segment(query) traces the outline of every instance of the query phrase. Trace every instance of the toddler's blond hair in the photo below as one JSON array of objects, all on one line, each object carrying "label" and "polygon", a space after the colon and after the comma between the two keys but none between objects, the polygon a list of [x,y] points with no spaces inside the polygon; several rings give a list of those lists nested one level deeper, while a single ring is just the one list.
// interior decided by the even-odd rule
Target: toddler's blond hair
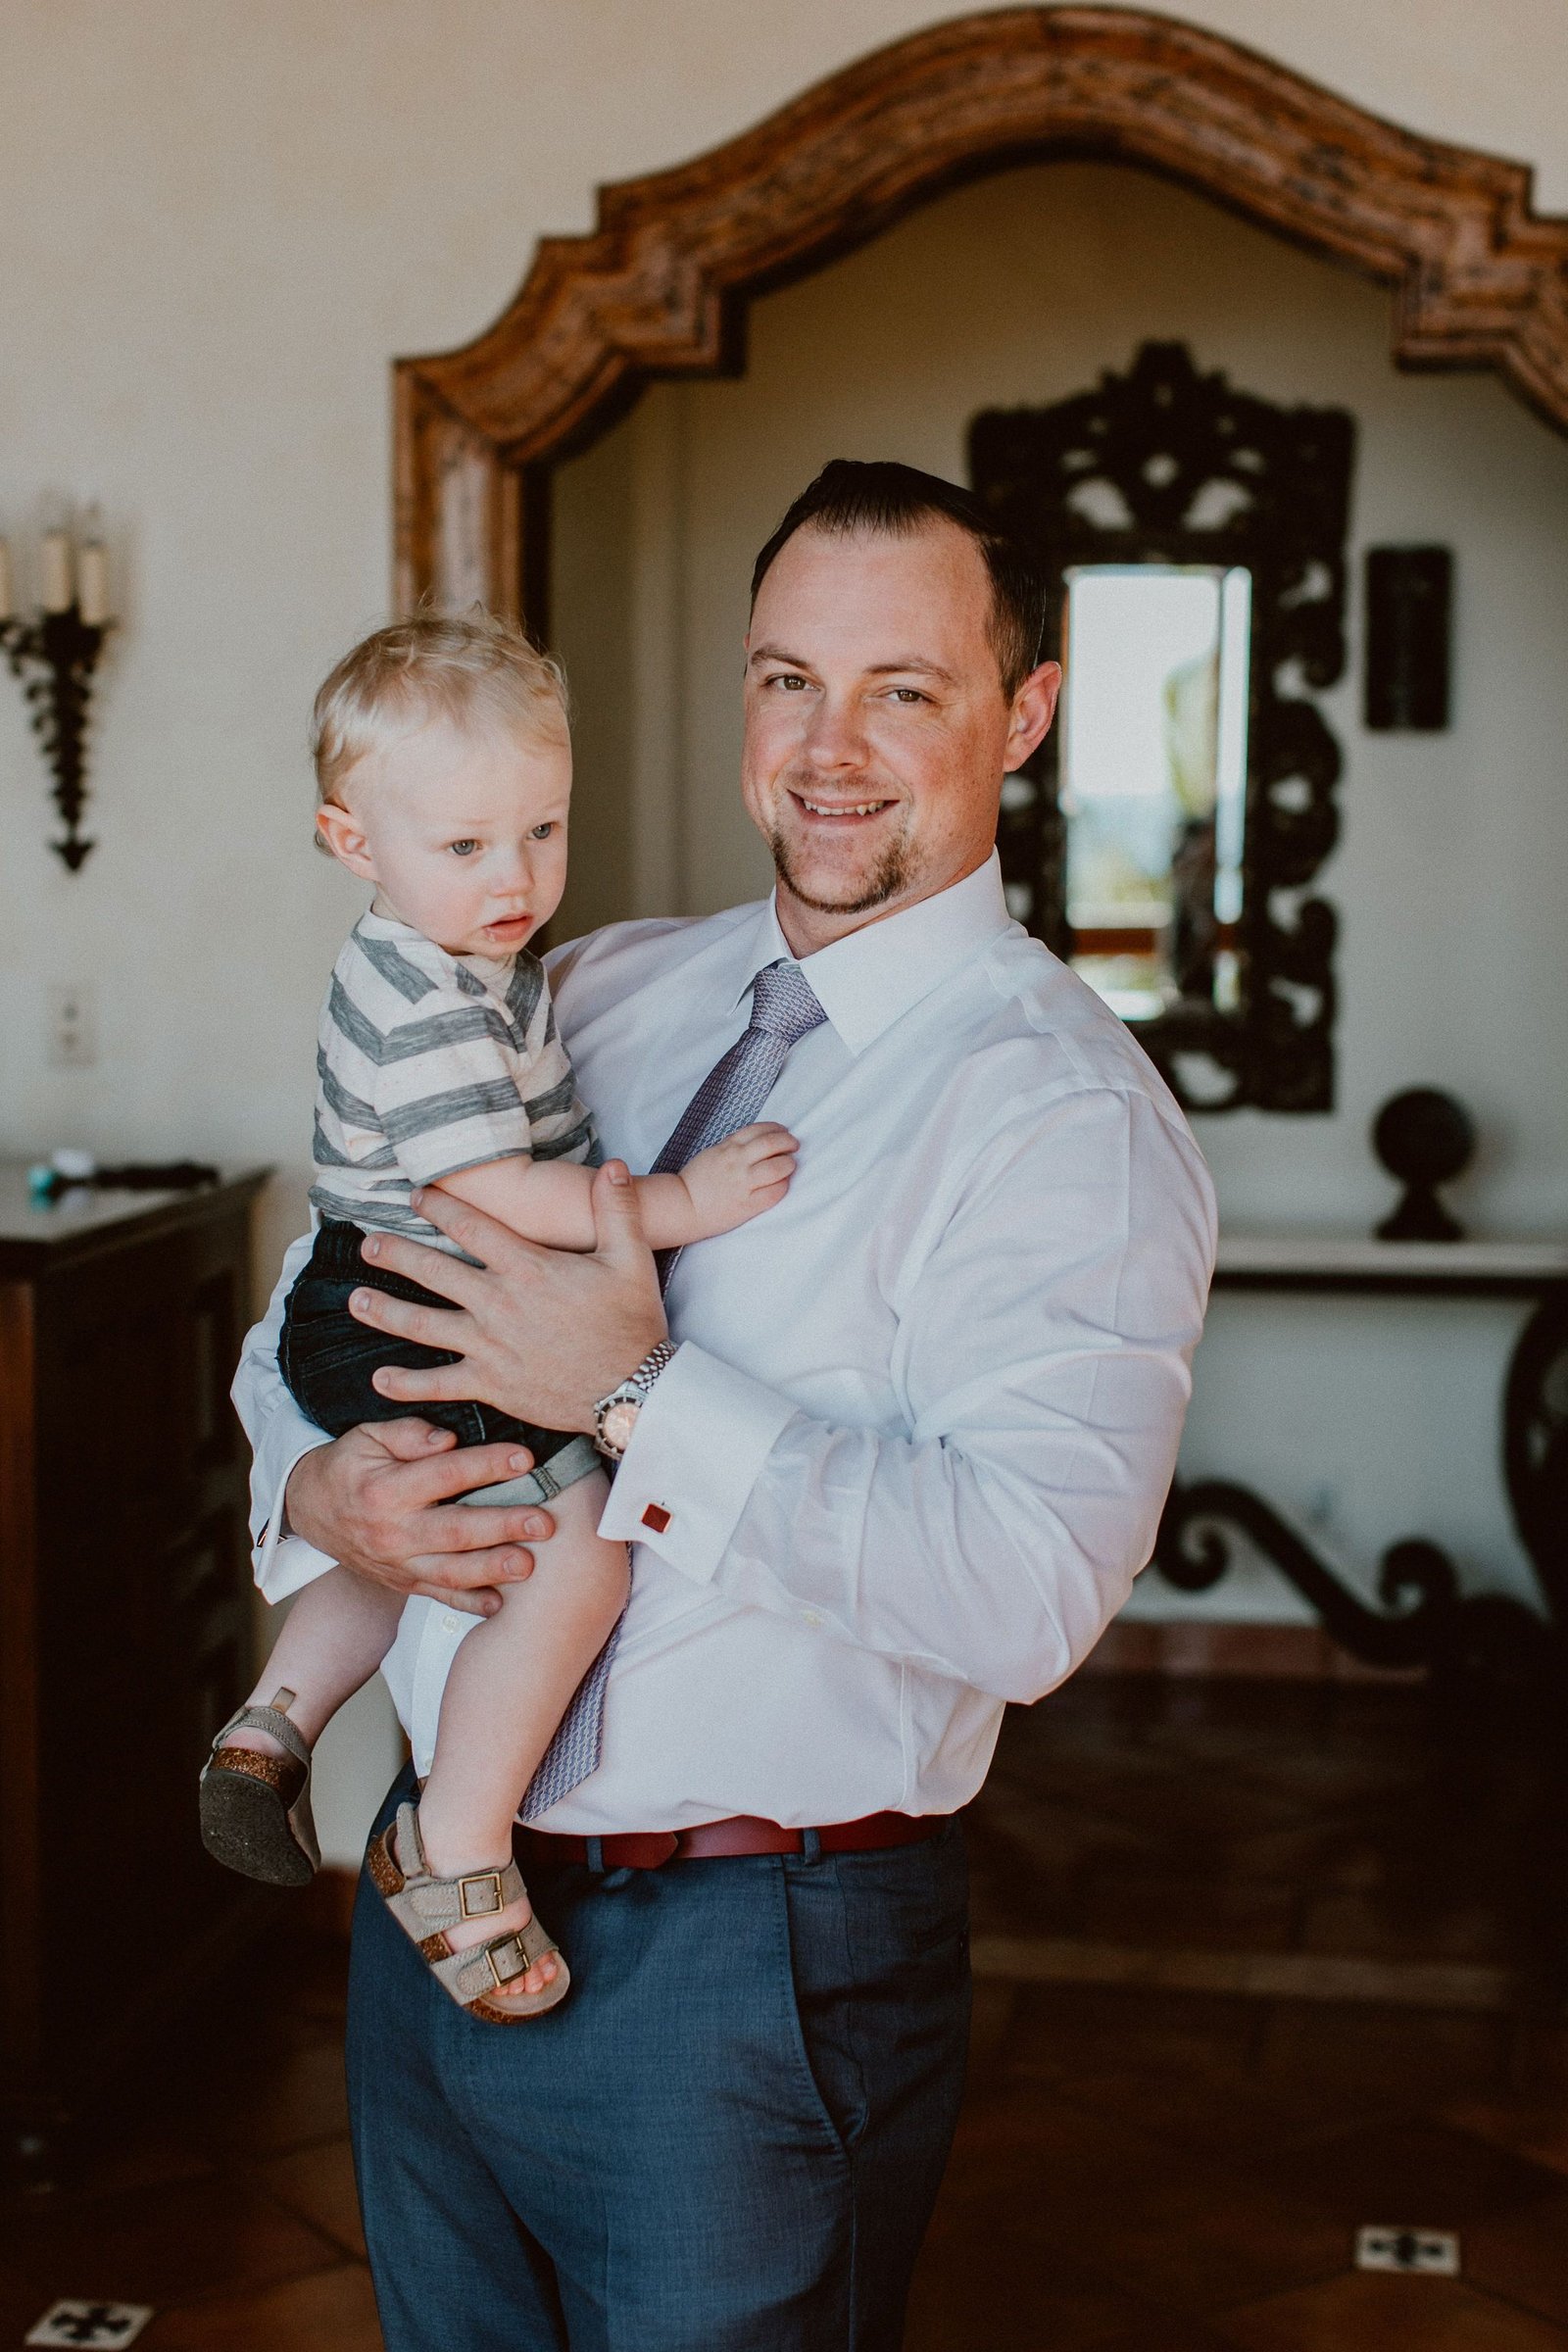
[{"label": "toddler's blond hair", "polygon": [[568,726],[565,678],[558,662],[533,647],[515,623],[475,604],[460,615],[426,610],[368,635],[339,662],[320,687],[314,706],[311,744],[319,803],[333,802],[353,766],[369,754],[440,718],[468,731],[503,731],[553,744],[565,738]]}]

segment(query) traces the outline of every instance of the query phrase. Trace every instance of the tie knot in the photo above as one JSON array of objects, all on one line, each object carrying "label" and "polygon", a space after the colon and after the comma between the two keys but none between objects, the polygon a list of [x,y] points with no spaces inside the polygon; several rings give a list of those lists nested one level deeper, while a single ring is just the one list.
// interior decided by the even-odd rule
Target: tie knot
[{"label": "tie knot", "polygon": [[793,1044],[827,1018],[799,963],[781,958],[759,971],[754,980],[750,1026]]}]

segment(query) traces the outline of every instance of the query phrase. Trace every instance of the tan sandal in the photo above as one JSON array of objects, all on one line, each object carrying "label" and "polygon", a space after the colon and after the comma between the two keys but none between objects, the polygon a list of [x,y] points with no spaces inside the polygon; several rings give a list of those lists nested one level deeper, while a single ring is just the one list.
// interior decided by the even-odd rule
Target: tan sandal
[{"label": "tan sandal", "polygon": [[[419,1833],[416,1805],[404,1802],[393,1824],[369,1843],[366,1862],[374,1885],[448,1994],[471,2015],[502,2025],[526,2022],[559,2004],[570,1987],[570,1973],[558,1945],[536,1917],[494,1940],[454,1952],[444,1930],[476,1919],[497,1915],[527,1894],[516,1863],[449,1880],[430,1874]],[[518,1979],[548,1954],[558,1959],[558,1977],[542,1991],[500,2004],[491,1996]],[[417,1866],[407,1870],[398,1857],[413,1856]]]},{"label": "tan sandal", "polygon": [[[270,1884],[295,1886],[309,1884],[320,1866],[320,1852],[310,1802],[312,1749],[286,1712],[296,1693],[281,1688],[268,1707],[243,1706],[219,1733],[200,1778],[200,1831],[205,1848],[230,1869]],[[288,1752],[281,1757],[225,1744],[234,1730],[264,1731]]]}]

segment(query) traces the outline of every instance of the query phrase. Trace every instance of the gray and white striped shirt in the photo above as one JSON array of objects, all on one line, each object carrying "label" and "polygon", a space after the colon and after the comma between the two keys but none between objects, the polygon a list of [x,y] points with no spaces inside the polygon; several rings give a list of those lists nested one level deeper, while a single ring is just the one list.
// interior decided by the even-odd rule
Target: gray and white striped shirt
[{"label": "gray and white striped shirt", "polygon": [[596,1154],[592,1122],[576,1092],[570,1061],[560,1040],[544,966],[527,953],[497,960],[453,956],[403,922],[369,911],[357,923],[335,964],[319,1023],[312,1204],[321,1216],[410,1236],[452,1251],[457,1247],[411,1208],[412,1189],[466,1168],[510,1157],[588,1159]]}]

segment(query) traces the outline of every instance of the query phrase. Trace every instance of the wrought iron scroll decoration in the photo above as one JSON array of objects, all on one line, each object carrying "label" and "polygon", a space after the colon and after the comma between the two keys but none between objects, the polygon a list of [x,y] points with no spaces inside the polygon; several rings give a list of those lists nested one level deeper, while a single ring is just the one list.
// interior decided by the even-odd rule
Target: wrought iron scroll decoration
[{"label": "wrought iron scroll decoration", "polygon": [[[1340,748],[1310,694],[1336,683],[1345,665],[1345,550],[1355,428],[1345,411],[1281,407],[1233,389],[1221,372],[1200,374],[1181,343],[1145,343],[1125,376],[1106,371],[1096,389],[1045,408],[982,412],[969,428],[970,480],[999,522],[1045,548],[1057,587],[1046,642],[1060,644],[1064,573],[1070,564],[1157,563],[1243,565],[1252,574],[1252,632],[1243,910],[1237,936],[1242,995],[1236,1012],[1191,998],[1137,1025],[1139,1038],[1178,1092],[1196,1107],[1320,1111],[1333,1107],[1336,914],[1320,897],[1301,897],[1337,841]],[[1063,891],[1064,834],[1057,800],[1057,735],[1053,731],[1009,792],[1000,838],[1004,875],[1018,916],[1058,954],[1072,953]],[[1190,1056],[1214,1067],[1215,1081],[1193,1087]]]},{"label": "wrought iron scroll decoration", "polygon": [[1532,1560],[1554,1621],[1568,1639],[1568,1290],[1558,1290],[1544,1300],[1525,1328],[1511,1361],[1504,1396],[1503,1465],[1512,1513],[1519,1539]]},{"label": "wrought iron scroll decoration", "polygon": [[1369,1607],[1333,1575],[1297,1532],[1255,1492],[1236,1482],[1214,1479],[1173,1486],[1156,1541],[1155,1562],[1165,1581],[1187,1593],[1205,1592],[1221,1581],[1232,1565],[1232,1540],[1225,1530],[1238,1531],[1268,1558],[1313,1607],[1334,1639],[1365,1663],[1390,1669],[1428,1663],[1434,1646],[1434,1629],[1446,1620],[1458,1596],[1453,1565],[1438,1546],[1414,1537],[1392,1546],[1381,1561],[1378,1590],[1383,1612]]},{"label": "wrought iron scroll decoration", "polygon": [[1365,1665],[1384,1670],[1425,1668],[1451,1682],[1474,1675],[1498,1684],[1562,1693],[1564,1664],[1561,1629],[1555,1615],[1545,1622],[1523,1602],[1500,1593],[1461,1594],[1455,1564],[1439,1545],[1424,1538],[1408,1537],[1390,1546],[1380,1562],[1375,1607],[1352,1592],[1261,1495],[1235,1481],[1207,1480],[1172,1487],[1156,1540],[1153,1561],[1163,1579],[1185,1592],[1202,1592],[1220,1582],[1232,1566],[1236,1535],[1250,1542],[1308,1602],[1335,1642]]},{"label": "wrought iron scroll decoration", "polygon": [[[1457,1279],[1451,1287],[1442,1274],[1397,1288],[1411,1295],[1531,1297],[1534,1308],[1515,1346],[1504,1385],[1501,1415],[1502,1466],[1514,1525],[1540,1584],[1541,1611],[1503,1592],[1463,1592],[1454,1561],[1435,1543],[1414,1535],[1392,1545],[1381,1560],[1375,1602],[1352,1591],[1301,1534],[1254,1491],[1233,1480],[1213,1479],[1173,1483],[1155,1541],[1153,1564],[1164,1579],[1186,1592],[1201,1592],[1220,1583],[1234,1563],[1238,1537],[1254,1547],[1307,1600],[1337,1643],[1365,1664],[1381,1668],[1426,1668],[1450,1685],[1480,1681],[1543,1705],[1537,1716],[1560,1738],[1568,1671],[1568,1280]],[[1388,1282],[1356,1276],[1239,1281],[1222,1270],[1215,1283],[1228,1288],[1375,1294]]]}]

